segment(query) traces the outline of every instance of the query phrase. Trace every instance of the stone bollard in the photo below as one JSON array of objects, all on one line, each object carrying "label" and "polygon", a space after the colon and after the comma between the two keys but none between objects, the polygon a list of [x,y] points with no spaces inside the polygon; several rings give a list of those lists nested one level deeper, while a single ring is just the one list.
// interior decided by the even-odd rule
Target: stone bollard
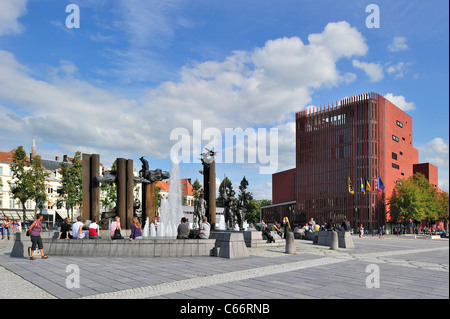
[{"label": "stone bollard", "polygon": [[336,231],[332,231],[330,241],[330,249],[333,250],[338,250],[339,248],[339,244],[338,233]]},{"label": "stone bollard", "polygon": [[294,237],[294,233],[289,231],[286,234],[286,239],[285,237],[286,245],[286,251],[284,251],[288,254],[296,254],[295,242]]}]

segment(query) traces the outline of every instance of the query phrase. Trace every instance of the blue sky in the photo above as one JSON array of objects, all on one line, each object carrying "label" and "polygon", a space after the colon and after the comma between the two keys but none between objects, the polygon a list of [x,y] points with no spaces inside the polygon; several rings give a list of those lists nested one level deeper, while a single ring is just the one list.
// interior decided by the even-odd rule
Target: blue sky
[{"label": "blue sky", "polygon": [[[175,129],[185,129],[192,138],[194,121],[201,121],[202,131],[210,127],[224,133],[226,128],[278,129],[278,171],[295,167],[294,113],[311,105],[323,104],[360,93],[375,92],[387,97],[414,119],[414,147],[419,148],[421,162],[431,162],[439,167],[439,186],[447,191],[449,187],[449,113],[449,33],[449,1],[363,1],[293,0],[289,1],[147,0],[0,0],[0,151],[8,151],[21,144],[29,150],[34,135],[39,153],[48,159],[79,151],[100,154],[102,161],[108,168],[117,157],[133,158],[139,170],[139,157],[145,155],[153,168],[170,169],[169,153],[176,141],[169,139]],[[251,163],[217,164],[218,183],[226,175],[234,182],[235,190],[245,174],[256,199],[271,198],[271,174],[260,174],[261,162]],[[80,12],[80,28],[66,28],[66,7],[69,3],[78,5]],[[200,163],[180,163],[183,177],[201,180]],[[378,5],[380,28],[368,28],[366,7],[371,4]]]}]

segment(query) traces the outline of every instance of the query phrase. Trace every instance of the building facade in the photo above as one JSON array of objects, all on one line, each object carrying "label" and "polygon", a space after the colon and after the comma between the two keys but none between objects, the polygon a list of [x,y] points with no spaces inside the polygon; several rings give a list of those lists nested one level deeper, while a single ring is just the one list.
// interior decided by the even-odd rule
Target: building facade
[{"label": "building facade", "polygon": [[[362,224],[367,229],[375,229],[389,222],[389,212],[388,201],[399,179],[407,178],[421,167],[424,171],[429,164],[418,165],[418,150],[413,147],[412,127],[414,122],[411,117],[378,93],[365,93],[296,113],[296,168],[273,175],[273,205],[292,205],[291,201],[295,196],[295,212],[293,216],[294,222],[303,223],[311,218],[321,223],[331,221],[341,223],[346,217],[355,228]],[[379,180],[384,186],[384,190],[377,189]],[[262,215],[269,212],[270,208],[263,208]],[[437,181],[437,170],[430,174],[436,174]]]}]

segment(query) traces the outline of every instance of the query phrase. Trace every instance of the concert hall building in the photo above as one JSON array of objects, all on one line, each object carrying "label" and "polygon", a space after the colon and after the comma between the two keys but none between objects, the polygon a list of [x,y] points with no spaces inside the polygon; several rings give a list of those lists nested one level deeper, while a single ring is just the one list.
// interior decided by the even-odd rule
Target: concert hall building
[{"label": "concert hall building", "polygon": [[412,118],[384,97],[376,93],[366,93],[342,99],[338,101],[296,112],[296,168],[274,174],[272,178],[273,205],[262,208],[261,213],[266,222],[281,221],[282,216],[288,216],[292,224],[306,223],[312,216],[317,222],[322,223],[331,219],[338,224],[345,218],[349,219],[351,226],[355,228],[362,224],[367,229],[376,229],[383,225],[389,226],[389,213],[388,200],[400,178],[407,178],[417,172],[426,173],[430,183],[437,187],[437,167],[428,163],[418,164],[418,150],[413,147],[413,122]]}]

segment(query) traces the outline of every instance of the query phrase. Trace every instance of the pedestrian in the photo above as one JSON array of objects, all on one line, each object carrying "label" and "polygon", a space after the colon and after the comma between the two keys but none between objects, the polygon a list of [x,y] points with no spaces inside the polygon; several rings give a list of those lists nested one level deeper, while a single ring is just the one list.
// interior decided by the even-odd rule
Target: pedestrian
[{"label": "pedestrian", "polygon": [[384,238],[385,232],[385,228],[384,224],[381,228],[380,226],[379,233],[380,231],[379,238]]},{"label": "pedestrian", "polygon": [[142,239],[142,234],[141,225],[137,217],[133,217],[132,220],[131,228],[131,232],[129,240],[132,241],[133,239],[138,240]]},{"label": "pedestrian", "polygon": [[73,239],[82,239],[86,236],[85,235],[82,231],[83,224],[82,221],[82,217],[80,216],[77,217],[77,222],[75,222],[72,226],[72,233]]},{"label": "pedestrian", "polygon": [[7,216],[5,216],[5,218],[2,223],[1,225],[2,241],[5,237],[5,231],[6,231],[8,238],[9,241],[10,239],[10,232],[11,222]]},{"label": "pedestrian", "polygon": [[361,239],[364,233],[364,229],[363,224],[361,224],[359,230],[359,236]]},{"label": "pedestrian", "polygon": [[97,218],[94,217],[90,225],[89,226],[89,239],[99,239],[99,226],[97,223]]},{"label": "pedestrian", "polygon": [[39,213],[38,212],[37,217],[33,223],[31,224],[29,232],[31,237],[32,245],[30,253],[30,260],[36,260],[36,259],[33,255],[37,245],[39,249],[41,254],[41,258],[43,259],[47,259],[49,257],[44,254],[42,239],[41,236],[42,229],[42,225],[41,222],[43,218],[43,214]]},{"label": "pedestrian", "polygon": [[182,217],[181,220],[180,224],[178,225],[177,232],[177,239],[189,239],[189,234],[190,232],[189,227],[186,223],[186,221],[187,221],[185,217]]},{"label": "pedestrian", "polygon": [[57,239],[65,239],[65,240],[73,238],[72,237],[72,235],[70,233],[71,229],[70,220],[69,218],[65,218],[63,223],[61,226],[61,228],[58,236]]}]

